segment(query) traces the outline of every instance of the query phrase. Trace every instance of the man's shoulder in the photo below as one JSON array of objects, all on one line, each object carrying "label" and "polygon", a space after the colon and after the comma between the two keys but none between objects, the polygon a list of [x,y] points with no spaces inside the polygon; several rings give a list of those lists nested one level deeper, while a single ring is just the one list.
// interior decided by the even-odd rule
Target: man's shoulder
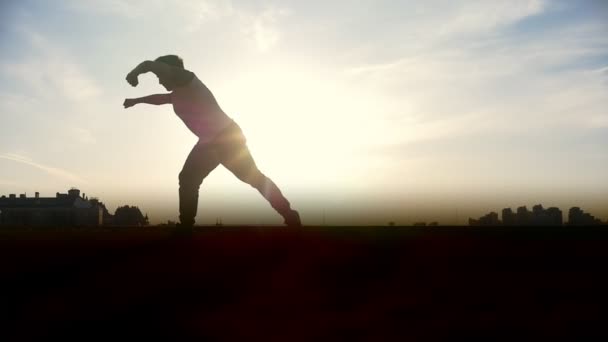
[{"label": "man's shoulder", "polygon": [[177,74],[175,82],[178,87],[181,87],[189,85],[196,77],[196,75],[192,72],[188,70],[184,69],[182,71]]}]

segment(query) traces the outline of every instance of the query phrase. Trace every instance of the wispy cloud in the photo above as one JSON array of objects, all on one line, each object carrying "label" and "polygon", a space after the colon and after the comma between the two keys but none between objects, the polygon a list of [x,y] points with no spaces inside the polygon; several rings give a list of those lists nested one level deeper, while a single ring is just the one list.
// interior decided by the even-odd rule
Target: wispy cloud
[{"label": "wispy cloud", "polygon": [[238,13],[231,1],[203,0],[205,1],[183,1],[175,3],[175,7],[173,8],[181,18],[185,31],[191,33],[198,31],[204,25],[208,23],[214,23],[219,21],[228,19]]},{"label": "wispy cloud", "polygon": [[241,32],[252,41],[260,52],[266,52],[273,48],[280,40],[282,33],[279,24],[281,20],[288,16],[291,12],[287,8],[274,5],[270,5],[257,9],[251,9],[244,6],[237,6],[231,1],[207,0],[203,1],[187,1],[178,3],[178,9],[176,15],[180,17],[180,21],[185,22],[186,31],[191,32],[195,32],[201,29],[205,24],[212,23],[223,22],[225,27],[231,26],[232,27],[241,28]]},{"label": "wispy cloud", "polygon": [[63,169],[42,164],[35,161],[27,157],[18,154],[10,153],[4,153],[0,155],[0,159],[8,160],[33,167],[43,171],[52,176],[55,177],[80,184],[88,184],[88,182],[82,178],[77,176],[69,171]]},{"label": "wispy cloud", "polygon": [[6,114],[27,108],[31,107],[37,101],[34,98],[25,96],[25,95],[13,92],[0,92],[0,108],[1,108],[8,113]]},{"label": "wispy cloud", "polygon": [[291,13],[285,6],[266,4],[262,7],[238,4],[229,0],[187,0],[175,2],[166,1],[122,0],[111,0],[102,2],[94,1],[72,1],[71,6],[74,10],[112,15],[131,20],[141,20],[145,23],[145,18],[153,18],[164,17],[164,25],[171,25],[173,30],[180,32],[193,33],[199,34],[206,25],[220,23],[224,30],[235,28],[248,39],[254,43],[259,52],[266,52],[273,48],[280,40],[282,33],[279,24],[281,20]]},{"label": "wispy cloud", "polygon": [[[475,132],[475,127],[494,130],[520,130],[539,125],[543,127],[574,125],[580,127],[602,127],[606,121],[605,112],[608,101],[604,67],[585,66],[579,62],[600,58],[608,53],[608,47],[597,34],[602,30],[598,25],[591,23],[584,25],[570,25],[546,32],[507,35],[476,40],[474,44],[444,42],[412,53],[405,51],[402,57],[383,62],[356,65],[346,69],[345,74],[349,80],[366,84],[379,93],[393,95],[406,105],[416,108],[417,124],[412,125],[426,132],[445,132],[442,136],[448,137],[464,130]],[[529,7],[523,6],[519,15],[509,16],[512,21],[543,9],[543,4],[533,4]],[[478,119],[466,124],[455,124],[463,119],[472,113],[479,113]],[[406,134],[405,141],[420,134]],[[526,122],[525,126],[513,124],[520,121]],[[410,122],[404,127],[413,127]],[[402,116],[412,115],[404,112]],[[476,122],[485,122],[481,126]],[[441,122],[450,123],[444,126]]]},{"label": "wispy cloud", "polygon": [[248,19],[249,25],[245,31],[256,43],[258,50],[262,52],[268,51],[278,43],[281,37],[281,32],[278,26],[278,21],[290,13],[288,10],[280,8],[269,8],[258,14],[254,14]]},{"label": "wispy cloud", "polygon": [[32,46],[32,52],[20,62],[3,62],[0,66],[0,72],[16,81],[26,85],[40,98],[56,98],[58,94],[68,101],[79,102],[90,100],[101,94],[101,89],[93,78],[85,72],[82,68],[68,52],[55,43],[51,42],[41,34],[26,28],[21,28],[21,36]]},{"label": "wispy cloud", "polygon": [[107,0],[103,1],[89,0],[77,0],[75,1],[69,1],[68,4],[71,8],[82,11],[112,15],[116,15],[123,16],[127,18],[134,18],[142,15],[144,10],[149,6],[154,4],[154,1],[130,0]]},{"label": "wispy cloud", "polygon": [[460,2],[456,4],[452,13],[448,12],[449,16],[440,27],[439,31],[443,35],[448,35],[468,33],[486,33],[490,31],[516,23],[526,18],[537,15],[541,13],[548,8],[548,4],[546,0],[521,0],[499,1],[490,1],[479,0],[475,1],[470,1]]}]

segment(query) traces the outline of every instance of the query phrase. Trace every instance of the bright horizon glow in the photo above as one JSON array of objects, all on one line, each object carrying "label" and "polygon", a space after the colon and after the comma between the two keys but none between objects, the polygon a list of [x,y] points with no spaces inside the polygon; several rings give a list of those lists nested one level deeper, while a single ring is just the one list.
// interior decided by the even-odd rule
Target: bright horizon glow
[{"label": "bright horizon glow", "polygon": [[[327,224],[385,224],[389,221],[405,224],[421,221],[465,224],[467,218],[522,205],[559,206],[564,212],[571,206],[579,206],[604,220],[608,219],[608,55],[608,6],[601,1],[531,0],[505,1],[387,1],[335,2],[186,0],[181,2],[130,0],[95,1],[65,0],[50,4],[40,0],[31,0],[0,5],[0,43],[4,53],[0,60],[0,194],[40,192],[49,196],[74,186],[106,203],[111,211],[123,204],[137,205],[148,212],[153,223],[177,219],[177,175],[196,140],[168,106],[137,106],[126,110],[121,107],[125,98],[165,92],[153,74],[141,75],[139,87],[131,88],[123,78],[140,61],[174,52],[210,88],[227,114],[242,127],[259,169],[274,180],[301,214],[305,224],[320,224],[325,210]],[[198,223],[212,223],[221,215],[227,223],[280,223],[280,219],[257,192],[220,167],[202,184]]]}]

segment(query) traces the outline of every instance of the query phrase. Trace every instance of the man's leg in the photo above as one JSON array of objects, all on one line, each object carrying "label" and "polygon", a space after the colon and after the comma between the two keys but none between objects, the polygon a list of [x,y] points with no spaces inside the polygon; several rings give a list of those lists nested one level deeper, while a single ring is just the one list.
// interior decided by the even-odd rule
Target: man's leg
[{"label": "man's leg", "polygon": [[258,190],[262,195],[270,204],[284,219],[286,224],[290,226],[301,226],[300,218],[298,212],[291,209],[289,201],[284,196],[276,184],[259,170],[246,144],[245,139],[237,125],[232,133],[222,143],[218,149],[218,153],[220,157],[220,162],[238,178]]},{"label": "man's leg", "polygon": [[194,220],[197,213],[199,190],[204,178],[214,169],[219,165],[219,161],[217,153],[214,148],[203,144],[196,144],[190,153],[179,175],[179,201],[180,221],[182,225],[187,227],[194,225]]}]

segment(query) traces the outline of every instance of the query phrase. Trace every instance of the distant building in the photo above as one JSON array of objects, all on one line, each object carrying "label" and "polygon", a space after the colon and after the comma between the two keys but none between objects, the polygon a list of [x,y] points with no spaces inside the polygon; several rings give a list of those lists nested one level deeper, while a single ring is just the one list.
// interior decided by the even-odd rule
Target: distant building
[{"label": "distant building", "polygon": [[103,225],[106,226],[110,226],[114,224],[114,215],[110,214],[106,207],[104,203],[99,201],[97,198],[91,198],[90,202],[94,205],[97,205],[102,207],[103,215]]},{"label": "distant building", "polygon": [[502,210],[502,221],[504,226],[512,226],[516,225],[517,222],[515,213],[510,209],[512,208],[506,208]]},{"label": "distant building", "polygon": [[27,197],[24,193],[18,197],[14,194],[0,197],[0,225],[11,226],[43,226],[66,227],[80,226],[93,227],[103,226],[103,223],[105,206],[98,201],[89,201],[84,194],[80,196],[80,190],[74,188],[69,190],[67,194],[57,193],[55,197],[47,198],[40,197],[38,192],[35,193],[35,197]]},{"label": "distant building", "polygon": [[[515,214],[509,207],[502,210],[502,222],[497,219],[497,215],[493,212],[484,216],[477,220],[473,219],[469,219],[469,225],[474,226],[493,226],[497,225],[510,226],[564,226],[563,213],[559,208],[555,207],[544,209],[541,203],[533,206],[532,212],[525,206],[518,207]],[[585,225],[600,225],[604,224],[602,221],[587,213],[577,207],[570,208],[567,224],[576,226]]]},{"label": "distant building", "polygon": [[546,210],[546,213],[549,219],[550,225],[557,226],[562,226],[563,224],[563,216],[562,212],[559,208],[555,207],[551,207]]},{"label": "distant building", "polygon": [[573,226],[601,225],[602,224],[601,220],[597,219],[592,215],[586,213],[578,207],[573,207],[569,210],[568,221],[568,225]]},{"label": "distant building", "polygon": [[533,205],[533,209],[529,218],[529,224],[533,226],[546,226],[551,225],[551,223],[548,215],[545,211],[545,210],[541,204],[539,204],[534,206]]},{"label": "distant building", "polygon": [[526,206],[522,206],[517,208],[516,219],[516,225],[530,225],[530,221],[531,213],[527,208]]},{"label": "distant building", "polygon": [[492,212],[488,214],[484,216],[483,216],[477,220],[470,218],[469,219],[469,225],[472,226],[498,226],[502,225],[502,223],[499,219],[497,213],[493,212]]}]

